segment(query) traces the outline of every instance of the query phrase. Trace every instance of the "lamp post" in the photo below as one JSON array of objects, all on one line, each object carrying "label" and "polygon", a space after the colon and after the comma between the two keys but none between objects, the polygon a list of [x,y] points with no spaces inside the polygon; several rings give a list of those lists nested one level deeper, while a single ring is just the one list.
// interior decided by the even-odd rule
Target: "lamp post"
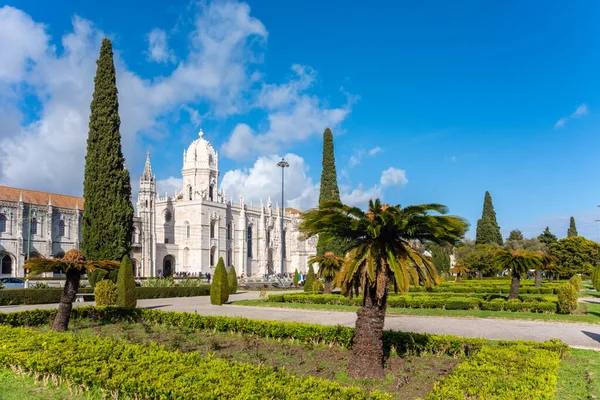
[{"label": "lamp post", "polygon": [[282,197],[281,210],[281,221],[280,225],[281,235],[281,276],[283,279],[284,269],[284,212],[284,171],[286,167],[289,167],[289,164],[283,159],[276,165],[282,168],[282,194],[281,192]]}]

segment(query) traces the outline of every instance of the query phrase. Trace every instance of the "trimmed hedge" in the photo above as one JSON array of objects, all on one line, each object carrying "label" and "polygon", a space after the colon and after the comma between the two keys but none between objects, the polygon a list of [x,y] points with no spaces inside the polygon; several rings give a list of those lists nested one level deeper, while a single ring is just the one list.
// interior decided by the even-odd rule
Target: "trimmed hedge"
[{"label": "trimmed hedge", "polygon": [[289,399],[392,399],[391,395],[377,391],[369,393],[357,387],[343,386],[338,383],[321,379],[295,377],[281,370],[277,371],[269,367],[227,361],[209,356],[203,357],[196,353],[171,352],[156,344],[144,345],[129,344],[119,341],[101,338],[83,339],[68,334],[52,332],[39,333],[23,328],[0,327],[0,334],[4,343],[0,348],[0,364],[20,368],[47,377],[66,379],[71,384],[85,388],[99,388],[109,391],[112,396],[132,398],[199,399],[229,398],[234,399],[282,398]]},{"label": "trimmed hedge", "polygon": [[[552,313],[557,311],[557,301],[549,301],[543,297],[520,297],[519,299],[509,300],[505,297],[494,298],[472,297],[464,296],[458,297],[433,295],[429,296],[423,295],[414,296],[410,295],[399,296],[393,295],[388,297],[388,307],[393,308],[437,308],[451,310],[471,310],[476,309],[496,311],[514,311],[544,313]],[[356,297],[350,298],[335,294],[328,295],[318,294],[276,294],[268,296],[267,302],[279,302],[313,304],[347,305],[354,306],[362,306],[362,297]]]},{"label": "trimmed hedge", "polygon": [[461,364],[446,378],[435,384],[434,389],[425,400],[454,400],[475,399],[515,400],[530,399],[554,399],[557,381],[557,373],[560,361],[560,353],[549,349],[537,348],[519,342],[515,344],[503,346],[486,346],[476,355],[472,359]]},{"label": "trimmed hedge", "polygon": [[[142,321],[146,323],[182,327],[190,329],[247,334],[266,338],[287,339],[307,343],[335,345],[350,349],[355,329],[347,327],[289,322],[253,320],[236,317],[209,316],[182,312],[169,312],[142,308],[130,309],[115,307],[76,307],[71,312],[71,319],[89,318],[107,323],[112,323],[120,321]],[[485,339],[389,331],[384,331],[384,347],[392,354],[420,354],[424,353],[445,354],[453,356],[468,356],[480,350],[485,343]],[[46,325],[52,322],[56,313],[54,309],[40,309],[9,313],[0,313],[0,324],[14,327]]]},{"label": "trimmed hedge", "polygon": [[[0,305],[40,304],[59,303],[63,290],[62,288],[51,288],[47,289],[4,289],[0,290]],[[173,287],[136,287],[136,293],[137,299],[165,298],[178,297],[204,296],[210,294],[210,285],[205,285],[190,287],[177,286]],[[93,289],[89,288],[80,288],[78,293],[93,293]]]}]

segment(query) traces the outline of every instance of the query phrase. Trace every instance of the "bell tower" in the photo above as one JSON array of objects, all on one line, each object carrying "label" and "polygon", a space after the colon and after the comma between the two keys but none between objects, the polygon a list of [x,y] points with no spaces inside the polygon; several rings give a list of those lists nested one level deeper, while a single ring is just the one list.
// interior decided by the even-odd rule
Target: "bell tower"
[{"label": "bell tower", "polygon": [[142,226],[140,234],[140,239],[142,246],[142,258],[141,262],[143,270],[143,276],[154,276],[155,250],[155,243],[156,221],[155,216],[156,182],[156,178],[153,174],[150,159],[150,154],[148,151],[143,173],[140,179],[140,187],[138,196],[137,209],[138,216],[141,218]]},{"label": "bell tower", "polygon": [[199,138],[195,140],[183,154],[183,166],[182,170],[184,197],[184,201],[190,201],[203,199],[210,201],[217,201],[219,171],[218,170],[218,154],[204,137],[203,131],[201,129],[199,133]]}]

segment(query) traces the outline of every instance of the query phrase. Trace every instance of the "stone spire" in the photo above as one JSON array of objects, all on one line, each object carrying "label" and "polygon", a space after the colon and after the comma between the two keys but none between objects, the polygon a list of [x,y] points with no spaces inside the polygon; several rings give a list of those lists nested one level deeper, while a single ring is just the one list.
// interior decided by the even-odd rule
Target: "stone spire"
[{"label": "stone spire", "polygon": [[145,164],[144,171],[142,177],[143,180],[151,180],[153,176],[152,171],[152,169],[150,159],[150,153],[151,152],[147,151],[146,163]]}]

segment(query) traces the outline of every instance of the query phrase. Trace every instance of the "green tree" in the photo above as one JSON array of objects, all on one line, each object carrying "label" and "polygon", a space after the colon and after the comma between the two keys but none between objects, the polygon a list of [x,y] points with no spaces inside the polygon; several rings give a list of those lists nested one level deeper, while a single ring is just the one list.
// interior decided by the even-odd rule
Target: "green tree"
[{"label": "green tree", "polygon": [[108,271],[119,268],[119,263],[111,260],[97,261],[88,261],[80,250],[72,249],[67,252],[63,258],[55,258],[51,259],[41,258],[30,258],[25,262],[24,269],[29,270],[28,279],[39,274],[49,272],[61,272],[66,274],[66,281],[60,301],[57,313],[52,325],[52,330],[59,331],[67,331],[72,304],[79,289],[80,281],[82,273],[97,270]]},{"label": "green tree", "polygon": [[482,216],[477,222],[476,235],[476,244],[489,244],[502,245],[503,241],[499,226],[496,219],[496,214],[494,210],[490,193],[487,190],[484,197],[484,202]]},{"label": "green tree", "polygon": [[450,256],[452,251],[450,247],[446,246],[441,246],[435,243],[426,242],[424,246],[425,250],[429,251],[431,254],[432,261],[439,275],[445,274],[449,273],[451,261]]},{"label": "green tree", "polygon": [[228,280],[229,294],[233,294],[237,292],[238,285],[237,274],[234,266],[232,265],[229,270],[228,273]]},{"label": "green tree", "polygon": [[594,271],[592,277],[592,283],[595,290],[600,292],[600,264],[597,264],[594,269]]},{"label": "green tree", "polygon": [[573,216],[571,216],[570,219],[570,224],[568,229],[567,236],[568,237],[578,236],[578,233],[576,227],[575,220]]},{"label": "green tree", "polygon": [[312,290],[312,285],[316,277],[313,266],[311,263],[309,266],[308,273],[306,274],[304,286],[304,292],[311,292]]},{"label": "green tree", "polygon": [[213,275],[210,290],[210,298],[211,304],[216,305],[221,305],[228,301],[229,297],[229,284],[228,275],[225,266],[224,261],[221,256],[219,259]]},{"label": "green tree", "polygon": [[293,283],[294,287],[298,287],[299,278],[299,274],[297,269],[295,269],[293,279]]},{"label": "green tree", "polygon": [[137,300],[135,279],[133,274],[131,261],[128,255],[125,255],[122,260],[118,271],[117,282],[117,297],[116,304],[120,307],[135,308],[137,304]]},{"label": "green tree", "polygon": [[539,268],[535,270],[535,287],[541,287],[542,275],[542,271],[546,271],[547,274],[551,274],[555,267],[558,260],[557,258],[549,254],[547,249],[545,250],[538,250],[536,253],[540,256],[541,264]]},{"label": "green tree", "polygon": [[551,232],[547,226],[544,231],[538,236],[538,240],[547,246],[558,241],[557,237],[553,234]]},{"label": "green tree", "polygon": [[339,278],[350,297],[361,286],[363,301],[358,311],[352,347],[352,355],[348,363],[348,372],[351,378],[374,379],[385,379],[383,364],[384,357],[383,331],[390,281],[394,283],[395,290],[406,292],[410,284],[430,287],[440,282],[436,270],[429,257],[424,256],[412,247],[414,242],[429,240],[438,244],[456,245],[466,231],[467,224],[462,218],[436,214],[444,214],[448,211],[444,205],[428,204],[404,207],[383,205],[379,199],[369,201],[369,211],[365,212],[358,208],[347,206],[335,201],[321,203],[319,208],[305,212],[299,229],[308,237],[319,235],[325,244],[330,240],[341,238],[348,244],[348,253]]},{"label": "green tree", "polygon": [[524,239],[523,235],[521,231],[517,229],[511,231],[508,238],[507,237],[507,241],[523,241]]},{"label": "green tree", "polygon": [[[333,137],[332,131],[328,128],[326,128],[323,135],[322,170],[320,186],[319,204],[329,201],[340,201],[339,189],[337,182],[337,176],[335,160]],[[325,244],[320,237],[317,243],[317,255],[321,256],[328,252],[332,252],[339,256],[344,256],[344,245],[339,239],[335,239]]]},{"label": "green tree", "polygon": [[511,270],[511,283],[509,299],[514,299],[518,298],[519,293],[521,276],[527,273],[530,269],[537,269],[541,268],[542,262],[541,258],[537,253],[523,250],[498,250],[496,254],[496,260],[502,270]]},{"label": "green tree", "polygon": [[476,271],[479,278],[482,279],[484,275],[487,276],[493,276],[500,271],[498,265],[495,260],[495,255],[498,248],[496,245],[482,244],[473,245],[472,242],[460,246],[457,250],[457,261],[470,271]]},{"label": "green tree", "polygon": [[[104,38],[97,63],[97,69],[94,81],[95,87],[91,106],[83,191],[85,202],[82,223],[82,251],[87,259],[98,260],[120,260],[130,253],[134,211],[131,201],[131,185],[129,173],[126,168],[121,146],[119,107],[112,47],[110,40]],[[88,277],[91,283],[98,281],[93,272]]]},{"label": "green tree", "polygon": [[460,282],[462,277],[462,276],[470,272],[470,269],[465,266],[461,263],[456,263],[454,267],[450,269],[451,273],[456,274],[456,282]]},{"label": "green tree", "polygon": [[581,236],[573,236],[561,239],[555,243],[550,245],[550,254],[558,258],[559,264],[562,268],[561,273],[570,276],[577,274],[591,274],[593,268],[600,260],[600,245],[593,241],[587,239]]},{"label": "green tree", "polygon": [[337,256],[332,252],[326,252],[323,256],[317,255],[308,260],[311,265],[315,263],[319,265],[317,276],[325,279],[324,287],[323,292],[326,294],[331,294],[332,288],[332,282],[335,277],[340,270],[344,260],[343,258]]}]

